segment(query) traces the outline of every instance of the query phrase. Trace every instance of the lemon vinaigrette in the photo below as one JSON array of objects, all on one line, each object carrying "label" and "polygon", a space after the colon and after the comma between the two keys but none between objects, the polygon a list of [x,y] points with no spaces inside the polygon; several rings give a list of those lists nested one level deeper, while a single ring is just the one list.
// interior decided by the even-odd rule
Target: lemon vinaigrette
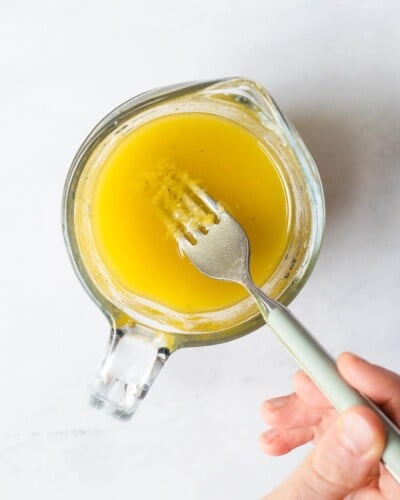
[{"label": "lemon vinaigrette", "polygon": [[94,241],[98,254],[111,275],[124,289],[182,313],[196,313],[220,310],[232,305],[245,298],[245,292],[239,285],[215,280],[202,275],[188,260],[179,253],[177,243],[160,215],[155,194],[171,181],[170,170],[187,175],[197,183],[212,197],[223,205],[243,227],[249,239],[251,252],[250,262],[251,274],[258,285],[265,283],[282,260],[287,246],[288,232],[288,207],[285,187],[275,164],[267,150],[252,133],[235,122],[215,115],[203,113],[179,113],[157,118],[131,131],[119,141],[103,160],[95,185],[91,206],[91,222]]}]

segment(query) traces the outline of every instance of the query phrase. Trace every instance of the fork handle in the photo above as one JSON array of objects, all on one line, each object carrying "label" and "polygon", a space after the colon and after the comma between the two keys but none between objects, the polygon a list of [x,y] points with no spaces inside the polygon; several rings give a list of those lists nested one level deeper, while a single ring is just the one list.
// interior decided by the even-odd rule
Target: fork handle
[{"label": "fork handle", "polygon": [[[269,312],[262,310],[263,315],[267,323],[299,364],[320,389],[337,410],[341,413],[354,406],[363,405],[373,409],[380,417],[384,425],[387,439],[385,448],[382,457],[382,462],[394,478],[400,483],[400,431],[392,421],[372,402],[349,385],[340,374],[333,359],[302,325],[289,310],[277,302],[275,307],[271,307],[267,302]],[[263,301],[263,296],[257,297]]]}]

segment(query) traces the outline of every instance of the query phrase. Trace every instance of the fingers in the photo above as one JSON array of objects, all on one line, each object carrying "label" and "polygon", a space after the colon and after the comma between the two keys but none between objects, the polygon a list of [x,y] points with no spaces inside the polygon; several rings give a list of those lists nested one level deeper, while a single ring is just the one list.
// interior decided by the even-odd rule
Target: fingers
[{"label": "fingers", "polygon": [[264,452],[270,455],[276,456],[285,454],[293,449],[306,443],[312,440],[314,436],[313,429],[310,427],[287,430],[283,430],[276,428],[269,429],[260,436],[260,443],[261,447]]},{"label": "fingers", "polygon": [[332,406],[330,402],[327,399],[321,392],[314,383],[304,371],[297,371],[293,377],[292,382],[293,387],[296,393],[301,400],[307,404],[314,407],[327,408]]},{"label": "fingers", "polygon": [[[384,412],[393,420],[400,425],[400,376],[393,372],[377,365],[370,363],[362,358],[350,353],[343,353],[338,359],[337,363],[339,371],[349,384],[367,396],[377,404],[381,406]],[[293,385],[296,393],[301,400],[314,407],[328,407],[332,405],[320,391],[314,383],[303,371],[298,371],[293,378]]]},{"label": "fingers", "polygon": [[270,455],[281,455],[287,453],[293,449],[310,441],[314,438],[314,433],[311,426],[318,423],[321,417],[320,409],[312,410],[294,394],[290,395],[271,399],[264,402],[261,409],[261,414],[264,421],[274,427],[264,432],[260,437],[260,444],[263,451]]},{"label": "fingers", "polygon": [[[338,359],[337,364],[339,370],[345,379],[355,388],[366,395],[376,403],[381,406],[384,412],[397,423],[400,424],[400,376],[393,372],[377,365],[370,363],[362,358],[350,353],[343,353]],[[293,378],[293,386],[298,397],[303,401],[311,406],[328,407],[332,405],[320,391],[314,383],[303,371],[298,371]]]},{"label": "fingers", "polygon": [[[316,447],[299,469],[277,489],[265,498],[269,499],[294,498],[303,497],[310,500],[322,498],[341,498],[368,499],[381,498],[381,494],[375,486],[378,481],[379,459],[383,449],[385,439],[381,421],[370,409],[362,407],[354,408],[337,419],[337,415],[329,402],[312,381],[304,372],[300,371],[293,377],[294,394],[266,401],[262,408],[262,416],[273,428],[265,432],[261,437],[261,445],[265,452],[271,455],[281,455],[313,439],[318,441]],[[382,407],[385,413],[396,422],[400,424],[400,376],[388,370],[368,362],[352,354],[344,353],[338,360],[338,368],[344,378],[356,389],[365,394]],[[381,471],[379,483],[379,491],[386,492],[389,498],[400,498],[400,488],[396,481],[380,466]]]},{"label": "fingers", "polygon": [[348,382],[359,391],[363,393],[380,406],[386,414],[398,424],[400,424],[400,376],[384,368],[370,363],[362,358],[350,353],[344,353],[339,358],[337,363],[339,371]]},{"label": "fingers", "polygon": [[295,393],[290,395],[271,399],[264,402],[261,409],[261,415],[265,422],[274,427],[285,429],[297,428],[312,425],[316,425],[320,420],[324,411],[319,408],[315,408],[311,407],[301,400]]},{"label": "fingers", "polygon": [[307,498],[307,500],[334,499],[340,499],[356,489],[360,489],[370,483],[372,474],[378,474],[379,460],[383,450],[385,441],[383,426],[379,418],[373,411],[365,407],[355,407],[338,418],[336,422],[321,438],[315,447],[298,469],[280,486],[265,498],[271,500],[286,498]]},{"label": "fingers", "polygon": [[395,499],[397,497],[383,497],[381,492],[376,488],[372,486],[373,487],[367,487],[360,490],[358,490],[349,496],[347,496],[345,500],[383,500],[386,498],[391,498]]},{"label": "fingers", "polygon": [[383,497],[389,499],[396,499],[400,498],[400,486],[399,484],[384,466],[381,462],[379,465],[380,472],[379,483],[379,489],[382,493]]},{"label": "fingers", "polygon": [[319,437],[322,432],[331,425],[337,414],[332,408],[312,408],[301,400],[295,393],[290,395],[271,399],[264,402],[261,409],[261,414],[264,421],[273,427],[261,435],[260,440],[261,447],[266,454],[273,455],[281,455],[287,453],[293,449]]}]

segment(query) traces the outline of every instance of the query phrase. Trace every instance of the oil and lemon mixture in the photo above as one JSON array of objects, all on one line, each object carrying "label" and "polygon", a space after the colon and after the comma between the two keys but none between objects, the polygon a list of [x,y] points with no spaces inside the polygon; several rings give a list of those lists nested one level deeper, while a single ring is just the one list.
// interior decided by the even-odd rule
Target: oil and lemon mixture
[{"label": "oil and lemon mixture", "polygon": [[160,194],[170,189],[175,192],[182,188],[175,184],[175,179],[190,178],[233,215],[246,231],[250,244],[250,266],[252,275],[258,285],[263,284],[274,271],[284,255],[287,243],[288,227],[288,210],[285,189],[278,172],[269,154],[254,135],[236,123],[218,116],[204,113],[182,113],[157,118],[134,130],[117,143],[112,151],[104,160],[96,182],[91,208],[91,221],[95,246],[108,271],[125,289],[182,313],[196,313],[224,309],[245,298],[246,293],[239,285],[215,280],[202,275],[179,251],[172,232],[165,223],[165,218],[160,216],[159,204]]}]

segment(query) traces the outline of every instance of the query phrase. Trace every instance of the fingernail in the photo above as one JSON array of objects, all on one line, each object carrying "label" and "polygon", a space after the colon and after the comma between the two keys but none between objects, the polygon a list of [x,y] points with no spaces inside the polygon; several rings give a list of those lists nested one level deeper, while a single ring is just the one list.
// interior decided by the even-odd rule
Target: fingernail
[{"label": "fingernail", "polygon": [[265,402],[265,406],[269,409],[273,410],[278,409],[284,406],[287,402],[288,398],[286,396],[282,396],[276,398],[270,399]]},{"label": "fingernail", "polygon": [[365,359],[364,359],[358,355],[351,352],[348,352],[347,354],[352,357],[353,361],[357,362],[357,363],[361,362],[360,363],[364,362],[365,364]]},{"label": "fingernail", "polygon": [[373,447],[375,439],[375,434],[369,423],[361,416],[356,413],[350,413],[345,415],[342,421],[340,436],[344,446],[357,455],[362,455],[368,452]]},{"label": "fingernail", "polygon": [[278,436],[279,435],[279,431],[278,430],[273,428],[274,429],[269,429],[269,430],[262,434],[262,437],[263,441],[269,444],[273,442]]}]

